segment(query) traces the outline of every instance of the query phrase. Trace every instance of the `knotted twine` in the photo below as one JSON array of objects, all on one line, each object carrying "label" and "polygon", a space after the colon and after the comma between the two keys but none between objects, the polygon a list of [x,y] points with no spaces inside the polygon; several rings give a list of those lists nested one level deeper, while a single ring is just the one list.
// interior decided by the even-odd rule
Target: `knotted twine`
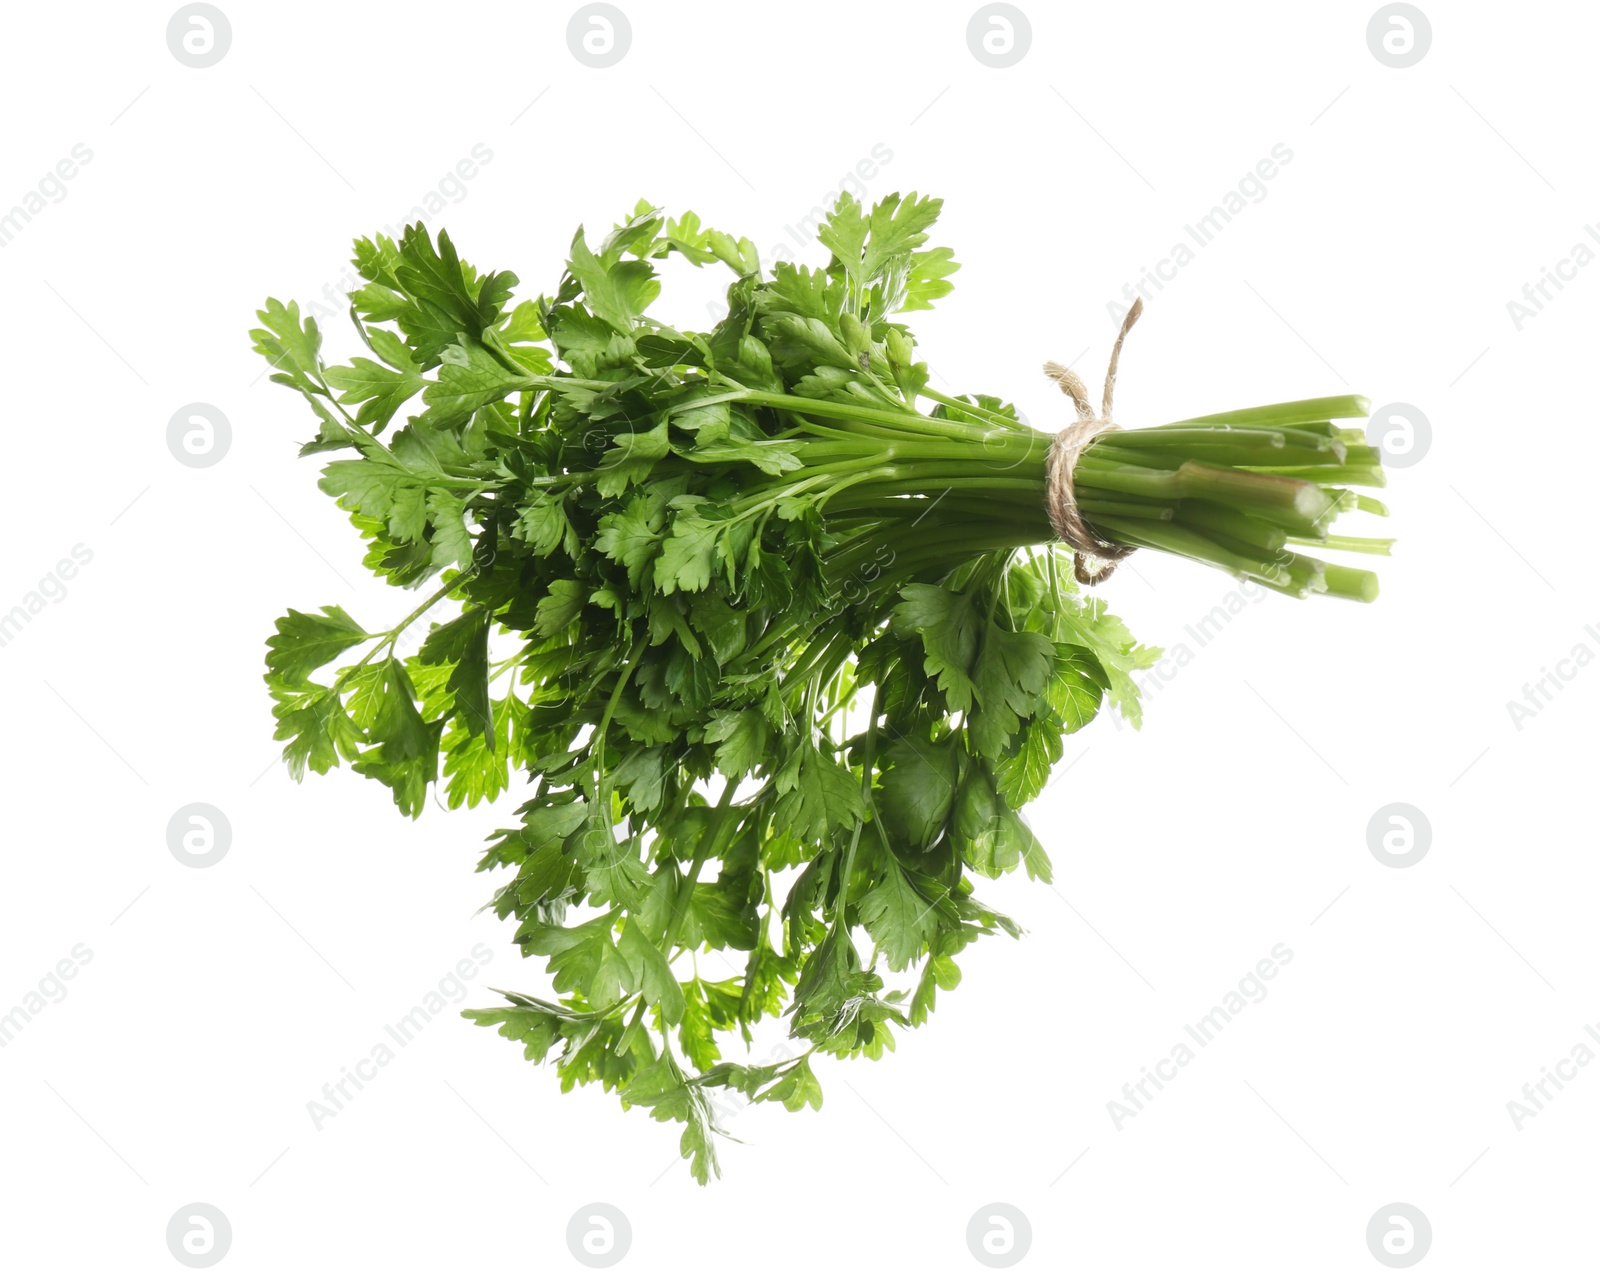
[{"label": "knotted twine", "polygon": [[1073,480],[1074,467],[1082,453],[1101,435],[1121,429],[1112,419],[1112,403],[1119,358],[1125,336],[1142,313],[1143,303],[1139,297],[1127,313],[1113,347],[1104,384],[1102,408],[1098,416],[1094,412],[1082,380],[1073,370],[1052,361],[1044,364],[1044,372],[1073,400],[1078,418],[1056,435],[1046,460],[1047,489],[1047,512],[1056,535],[1074,550],[1074,576],[1080,584],[1093,586],[1109,577],[1118,563],[1136,549],[1105,541],[1098,537],[1087,524],[1076,502]]}]

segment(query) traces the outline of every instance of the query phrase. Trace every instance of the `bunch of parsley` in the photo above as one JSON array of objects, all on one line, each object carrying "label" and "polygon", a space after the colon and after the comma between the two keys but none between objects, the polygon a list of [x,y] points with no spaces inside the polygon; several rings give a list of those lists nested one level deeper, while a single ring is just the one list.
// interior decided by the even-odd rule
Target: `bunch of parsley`
[{"label": "bunch of parsley", "polygon": [[[374,632],[336,605],[280,618],[266,657],[279,738],[294,777],[347,763],[390,788],[401,812],[417,817],[437,782],[452,809],[518,788],[517,822],[493,835],[479,866],[501,878],[490,905],[549,974],[548,989],[466,1015],[523,1044],[530,1060],[553,1055],[563,1089],[593,1081],[682,1128],[681,1150],[702,1183],[716,1167],[712,1087],[795,1108],[822,1103],[816,1057],[878,1056],[960,982],[958,955],[977,938],[1018,928],[979,899],[974,882],[1018,868],[1048,881],[1051,863],[1019,811],[1041,791],[1070,734],[1108,702],[1137,724],[1134,672],[1155,659],[1098,600],[1081,595],[1044,511],[1046,436],[997,398],[939,394],[898,316],[949,293],[952,252],[923,246],[940,201],[911,195],[865,210],[845,195],[822,230],[828,266],[761,269],[753,244],[643,205],[595,247],[579,230],[555,293],[512,305],[514,274],[478,272],[422,227],[357,242],[351,316],[366,353],[326,366],[316,322],[270,299],[252,336],[280,382],[304,395],[321,427],[302,453],[330,453],[320,486],[350,513],[374,574],[427,596],[395,625]],[[1332,482],[1375,481],[1376,461],[1330,419],[1362,413],[1359,399],[1324,399],[1103,437],[1076,469],[1083,509],[1111,541],[1179,552],[1294,593],[1365,594],[1366,582],[1287,550],[1288,541],[1382,550],[1326,534],[1331,514],[1357,505]],[[707,333],[680,330],[647,315],[661,288],[656,263],[672,255],[732,270],[727,316]],[[771,1065],[725,1060],[724,1047],[778,1017],[802,1049]],[[433,625],[414,657],[397,653],[400,634],[427,617]]]}]

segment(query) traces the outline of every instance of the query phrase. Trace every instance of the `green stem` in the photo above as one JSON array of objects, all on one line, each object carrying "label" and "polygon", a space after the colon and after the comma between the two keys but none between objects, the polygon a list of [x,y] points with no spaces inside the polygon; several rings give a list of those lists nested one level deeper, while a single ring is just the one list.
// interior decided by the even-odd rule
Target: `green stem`
[{"label": "green stem", "polygon": [[370,663],[385,648],[392,650],[398,638],[409,626],[476,573],[474,566],[460,573],[449,583],[439,589],[395,626],[379,636],[379,642],[356,663],[344,669],[336,679],[333,688],[335,692],[341,690],[353,675]]},{"label": "green stem", "polygon": [[969,403],[923,386],[921,395],[952,409],[987,420],[1011,430],[1031,434],[1037,432],[1028,425],[1019,420],[973,403]]},{"label": "green stem", "polygon": [[626,659],[591,741],[595,752],[594,770],[595,774],[594,794],[597,814],[603,813],[609,819],[610,811],[601,796],[610,792],[602,775],[605,771],[605,747],[608,728],[622,694],[636,666],[646,640],[645,636],[640,636],[635,642]]},{"label": "green stem", "polygon": [[[849,931],[846,915],[849,888],[853,873],[863,822],[858,821],[853,830],[839,883],[834,920],[835,929],[839,932],[839,939],[849,940]],[[881,710],[881,686],[875,686],[863,760],[862,791],[863,804],[870,810],[872,806],[871,788],[876,759],[878,720]],[[883,828],[879,825],[880,835]]]},{"label": "green stem", "polygon": [[669,955],[688,914],[688,900],[707,859],[720,855],[728,826],[737,824],[737,818],[730,818],[728,814],[737,782],[728,778],[716,808],[718,815],[715,826],[702,835],[694,857],[685,876],[681,880],[674,897],[674,910],[661,944],[662,951]]},{"label": "green stem", "polygon": [[[818,399],[752,390],[745,391],[718,399],[701,399],[689,405],[703,405],[716,400],[741,400],[782,410],[801,416],[808,415],[884,425],[904,431],[959,440],[983,442],[1007,432],[945,420],[936,420],[908,408],[900,411],[870,407],[861,407],[831,399]],[[1038,433],[1041,455],[1049,439]]]}]

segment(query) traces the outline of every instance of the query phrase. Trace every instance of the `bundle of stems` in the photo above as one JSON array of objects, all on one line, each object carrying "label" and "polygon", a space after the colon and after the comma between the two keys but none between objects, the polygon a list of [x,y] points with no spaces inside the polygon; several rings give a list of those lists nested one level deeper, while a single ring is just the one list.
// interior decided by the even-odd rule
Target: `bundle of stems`
[{"label": "bundle of stems", "polygon": [[[1356,511],[1388,515],[1384,503],[1348,488],[1385,485],[1379,453],[1357,428],[1339,427],[1334,421],[1365,418],[1371,407],[1363,396],[1342,395],[1229,411],[1158,426],[1105,433],[1083,450],[1073,470],[1078,508],[1093,531],[1110,543],[1181,555],[1299,599],[1318,594],[1369,602],[1378,596],[1378,578],[1369,570],[1329,563],[1298,549],[1388,555],[1393,539],[1334,535],[1329,528],[1340,514]],[[792,422],[801,466],[751,497],[790,497],[817,491],[839,543],[826,559],[826,572],[843,586],[875,566],[874,585],[908,579],[960,556],[1047,543],[1054,537],[1047,511],[1047,460],[1052,438],[1003,411],[922,388],[921,395],[939,403],[933,416],[888,402],[865,404],[753,391],[692,400],[696,408],[721,399],[776,410]]]}]

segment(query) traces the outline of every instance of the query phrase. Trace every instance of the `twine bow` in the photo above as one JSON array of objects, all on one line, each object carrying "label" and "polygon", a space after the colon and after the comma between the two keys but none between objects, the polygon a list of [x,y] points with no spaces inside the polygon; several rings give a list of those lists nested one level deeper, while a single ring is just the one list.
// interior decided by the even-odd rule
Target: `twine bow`
[{"label": "twine bow", "polygon": [[1105,380],[1101,411],[1097,417],[1091,405],[1083,382],[1073,370],[1052,361],[1044,364],[1044,371],[1073,401],[1078,418],[1056,435],[1047,457],[1047,512],[1056,535],[1074,550],[1074,576],[1080,584],[1092,586],[1108,578],[1118,563],[1136,549],[1102,540],[1089,528],[1076,502],[1072,473],[1081,454],[1101,435],[1121,428],[1112,419],[1113,392],[1123,340],[1142,312],[1143,302],[1139,297],[1127,313],[1113,347]]}]

